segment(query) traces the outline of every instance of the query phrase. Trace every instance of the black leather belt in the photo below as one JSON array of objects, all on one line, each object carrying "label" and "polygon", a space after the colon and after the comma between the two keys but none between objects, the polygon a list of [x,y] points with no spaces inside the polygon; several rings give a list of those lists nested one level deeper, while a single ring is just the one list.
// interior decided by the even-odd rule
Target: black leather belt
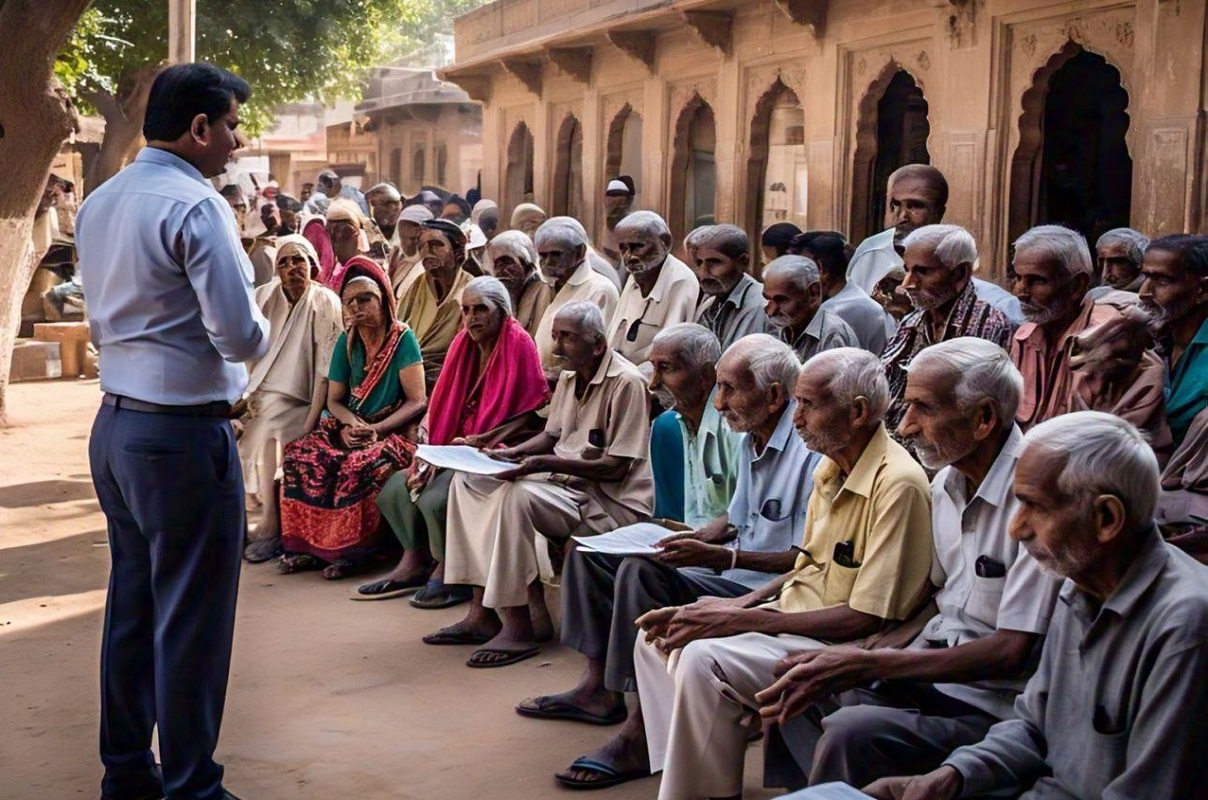
[{"label": "black leather belt", "polygon": [[183,416],[220,418],[229,419],[231,415],[231,405],[224,401],[216,401],[195,405],[166,405],[146,402],[123,396],[106,393],[103,396],[103,403],[116,409],[145,413]]}]

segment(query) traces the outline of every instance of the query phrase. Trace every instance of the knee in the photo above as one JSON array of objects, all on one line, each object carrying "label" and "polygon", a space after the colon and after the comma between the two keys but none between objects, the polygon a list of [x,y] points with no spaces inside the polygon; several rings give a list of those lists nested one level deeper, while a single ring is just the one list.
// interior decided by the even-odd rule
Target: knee
[{"label": "knee", "polygon": [[818,754],[828,751],[849,751],[857,747],[863,747],[871,743],[884,726],[885,719],[876,707],[864,706],[847,706],[837,710],[822,719],[822,735],[818,745]]},{"label": "knee", "polygon": [[716,684],[723,676],[719,675],[720,668],[712,648],[713,640],[704,639],[691,642],[681,650],[676,671],[677,680],[682,683],[701,684]]}]

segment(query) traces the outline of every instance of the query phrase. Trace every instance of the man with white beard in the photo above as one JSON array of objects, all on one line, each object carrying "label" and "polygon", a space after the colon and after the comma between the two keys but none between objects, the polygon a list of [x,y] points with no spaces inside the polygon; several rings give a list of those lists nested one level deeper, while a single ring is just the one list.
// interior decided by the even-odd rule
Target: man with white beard
[{"label": "man with white beard", "polygon": [[803,363],[820,352],[840,347],[857,347],[859,343],[855,333],[843,319],[832,311],[820,307],[822,302],[820,273],[817,264],[811,259],[803,256],[787,255],[775,259],[765,267],[763,291],[769,332],[791,346]]}]

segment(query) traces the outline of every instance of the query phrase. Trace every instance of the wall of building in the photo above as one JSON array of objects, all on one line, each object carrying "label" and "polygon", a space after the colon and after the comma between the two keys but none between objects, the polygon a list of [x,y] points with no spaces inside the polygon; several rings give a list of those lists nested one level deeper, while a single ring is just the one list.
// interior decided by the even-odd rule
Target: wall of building
[{"label": "wall of building", "polygon": [[455,104],[409,105],[374,113],[371,125],[376,144],[377,179],[395,183],[405,195],[414,195],[425,185],[440,186],[463,195],[470,188],[477,185],[484,158],[482,131],[482,108],[473,103]]},{"label": "wall of building", "polygon": [[[781,211],[810,228],[867,233],[876,194],[875,153],[894,143],[878,139],[877,104],[898,71],[905,71],[926,100],[926,147],[931,162],[947,174],[952,189],[946,220],[967,226],[979,240],[985,270],[1001,277],[1010,239],[1036,220],[1040,178],[1062,165],[1042,164],[1044,103],[1052,76],[1082,50],[1103,58],[1127,94],[1127,147],[1133,163],[1128,221],[1149,234],[1208,229],[1208,193],[1204,173],[1208,96],[1205,3],[1185,0],[768,0],[737,2],[638,0],[502,0],[456,20],[458,62],[443,74],[483,103],[483,194],[509,206],[518,199],[508,186],[509,151],[515,164],[519,128],[533,137],[532,195],[548,209],[563,181],[558,142],[571,115],[581,124],[581,210],[590,229],[603,230],[601,194],[610,172],[610,136],[629,113],[641,115],[641,154],[623,153],[623,160],[641,165],[641,204],[665,214],[682,233],[669,209],[690,192],[683,177],[693,159],[684,122],[704,103],[714,112],[715,219],[755,227],[755,221]],[[766,198],[772,183],[783,184],[786,197]],[[759,163],[769,163],[767,181],[758,181]]]}]

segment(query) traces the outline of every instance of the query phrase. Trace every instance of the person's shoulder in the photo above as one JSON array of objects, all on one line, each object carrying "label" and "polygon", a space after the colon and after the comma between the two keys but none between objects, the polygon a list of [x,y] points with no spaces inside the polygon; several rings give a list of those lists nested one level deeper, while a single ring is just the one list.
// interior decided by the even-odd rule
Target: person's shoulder
[{"label": "person's shoulder", "polygon": [[930,498],[932,485],[925,471],[903,446],[888,436],[880,472],[882,485],[897,485],[914,490]]},{"label": "person's shoulder", "polygon": [[613,351],[612,360],[607,371],[606,378],[611,380],[618,384],[628,386],[639,386],[645,394],[647,382],[638,367],[618,352]]}]

